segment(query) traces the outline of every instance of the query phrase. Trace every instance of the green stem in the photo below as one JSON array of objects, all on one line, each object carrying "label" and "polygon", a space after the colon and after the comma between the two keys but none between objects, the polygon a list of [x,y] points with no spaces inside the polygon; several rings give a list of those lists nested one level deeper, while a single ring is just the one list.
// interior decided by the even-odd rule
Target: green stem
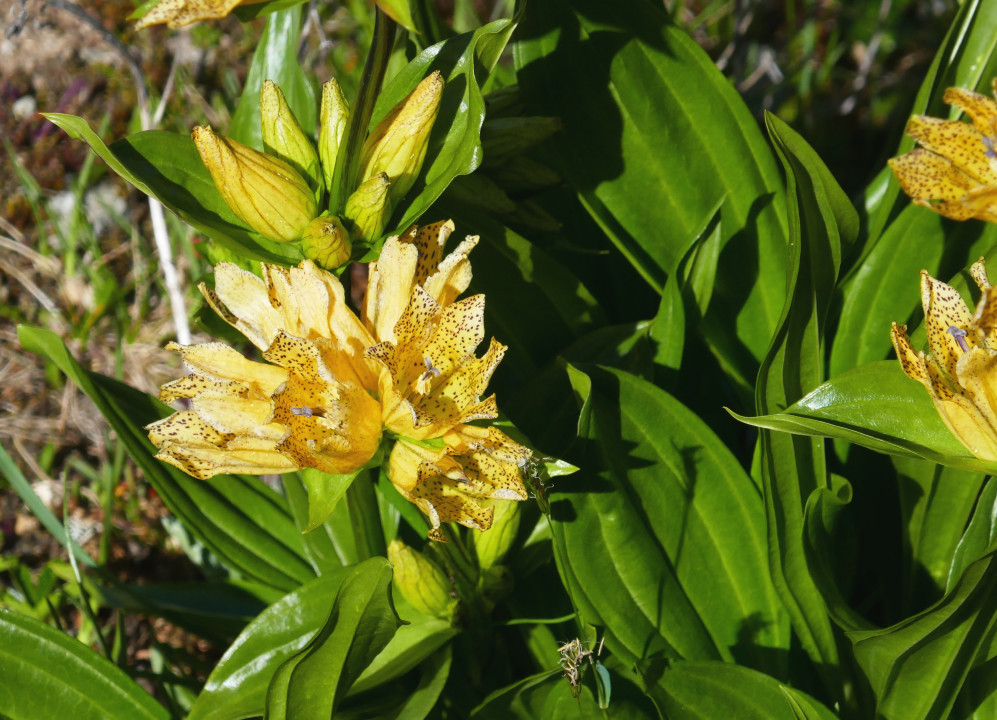
[{"label": "green stem", "polygon": [[338,153],[330,194],[329,210],[335,214],[341,214],[350,194],[356,187],[363,144],[381,88],[394,42],[397,26],[378,6],[376,10],[373,41],[367,57],[356,97],[351,107],[343,142]]},{"label": "green stem", "polygon": [[346,495],[356,547],[359,562],[374,557],[386,557],[387,551],[376,493],[369,472],[362,472],[356,477],[347,490]]}]

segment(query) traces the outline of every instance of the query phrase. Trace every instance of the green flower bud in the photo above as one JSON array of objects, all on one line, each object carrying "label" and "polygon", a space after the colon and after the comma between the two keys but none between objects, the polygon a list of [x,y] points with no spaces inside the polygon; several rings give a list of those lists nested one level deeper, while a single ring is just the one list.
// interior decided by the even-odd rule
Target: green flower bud
[{"label": "green flower bud", "polygon": [[305,256],[327,270],[334,270],[349,260],[352,248],[348,233],[339,218],[325,212],[323,215],[311,221],[302,235],[302,250]]},{"label": "green flower bud", "polygon": [[388,545],[387,558],[394,568],[394,581],[396,587],[410,605],[418,611],[427,615],[443,618],[451,618],[456,604],[456,598],[451,595],[451,585],[447,577],[437,564],[421,553],[409,547],[396,539]]},{"label": "green flower bud", "polygon": [[291,165],[309,181],[317,196],[321,196],[323,180],[318,155],[312,143],[302,130],[279,88],[274,82],[267,80],[262,85],[260,103],[262,138],[265,150],[270,154],[279,157]]},{"label": "green flower bud", "polygon": [[490,529],[473,535],[475,552],[482,570],[488,570],[502,561],[514,542],[518,531],[520,522],[519,503],[515,501],[496,500],[493,505],[494,509],[493,521]]},{"label": "green flower bud", "polygon": [[338,152],[349,116],[349,107],[338,84],[334,78],[323,84],[321,98],[318,146],[324,180],[327,188],[332,188],[332,178],[336,164]]},{"label": "green flower bud", "polygon": [[318,213],[316,200],[306,182],[296,170],[283,160],[257,151],[238,142],[215,134],[209,127],[199,126],[194,129],[192,136],[202,159],[209,171],[220,194],[233,213],[252,229],[270,239],[280,242],[288,242],[299,239],[305,228]]},{"label": "green flower bud", "polygon": [[367,244],[373,243],[382,233],[390,213],[389,192],[390,183],[386,173],[380,173],[365,181],[347,200],[344,216],[353,222],[353,237]]},{"label": "green flower bud", "polygon": [[364,145],[361,161],[361,183],[382,172],[387,174],[391,182],[390,193],[392,201],[396,201],[404,196],[412,186],[421,169],[426,153],[430,134],[437,116],[444,82],[440,73],[436,71],[424,79],[409,96],[393,108],[371,133]]}]

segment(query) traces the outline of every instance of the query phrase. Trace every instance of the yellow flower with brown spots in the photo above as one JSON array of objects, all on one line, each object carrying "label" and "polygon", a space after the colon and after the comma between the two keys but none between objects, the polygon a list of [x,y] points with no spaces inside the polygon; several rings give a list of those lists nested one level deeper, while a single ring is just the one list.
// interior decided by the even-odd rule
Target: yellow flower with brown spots
[{"label": "yellow flower with brown spots", "polygon": [[961,220],[973,218],[997,223],[997,102],[991,98],[962,88],[948,88],[943,100],[968,114],[972,122],[951,121],[925,116],[912,116],[905,132],[918,141],[920,148],[888,161],[901,186],[914,202],[952,219]]},{"label": "yellow flower with brown spots", "polygon": [[469,237],[444,259],[443,248],[454,227],[450,222],[430,225],[387,240],[378,261],[371,263],[363,315],[366,327],[379,342],[365,353],[384,366],[379,385],[384,427],[398,438],[389,460],[389,476],[399,492],[419,506],[432,521],[431,539],[445,540],[439,526],[448,520],[485,531],[492,525],[492,499],[524,500],[527,496],[520,471],[532,454],[496,428],[471,426],[470,421],[498,417],[495,396],[480,399],[506,348],[493,339],[482,358],[474,354],[484,337],[484,295],[457,300],[471,282],[469,255],[479,238]]},{"label": "yellow flower with brown spots", "polygon": [[200,287],[213,308],[261,350],[265,363],[250,361],[223,343],[209,343],[187,346],[171,343],[167,348],[178,352],[192,374],[163,386],[159,397],[165,402],[188,398],[190,407],[147,427],[150,439],[159,450],[157,457],[202,480],[220,473],[270,474],[309,467],[333,474],[346,474],[362,468],[378,450],[382,435],[380,403],[371,395],[377,386],[378,366],[363,355],[374,339],[347,305],[342,287],[336,277],[305,261],[296,269],[263,264],[263,279],[226,262],[215,267],[216,291]]},{"label": "yellow flower with brown spots", "polygon": [[136,24],[136,29],[142,29],[157,24],[165,24],[174,29],[206,19],[219,19],[225,17],[238,6],[263,2],[267,0],[162,0],[140,19]]},{"label": "yellow flower with brown spots", "polygon": [[945,424],[972,454],[981,460],[997,462],[997,290],[989,284],[982,257],[971,269],[971,273],[983,294],[973,315],[955,289],[922,271],[921,290],[930,353],[915,352],[907,336],[906,326],[892,324],[892,338],[897,355],[906,374],[924,385],[928,390]]}]

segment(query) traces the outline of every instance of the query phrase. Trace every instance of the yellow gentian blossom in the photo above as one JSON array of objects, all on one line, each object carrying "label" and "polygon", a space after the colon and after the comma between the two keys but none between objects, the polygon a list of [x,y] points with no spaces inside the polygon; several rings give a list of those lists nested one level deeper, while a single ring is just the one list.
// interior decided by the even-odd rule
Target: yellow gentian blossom
[{"label": "yellow gentian blossom", "polygon": [[174,29],[206,19],[219,19],[229,15],[237,6],[263,2],[267,0],[163,0],[136,22],[136,29],[142,29],[157,24],[165,24]]},{"label": "yellow gentian blossom", "polygon": [[524,500],[527,496],[520,471],[532,454],[496,428],[468,425],[473,420],[497,418],[495,396],[479,399],[507,348],[493,339],[482,358],[474,354],[484,337],[484,295],[457,300],[472,279],[468,255],[479,239],[469,236],[445,259],[442,251],[454,225],[446,221],[386,240],[380,259],[371,264],[363,315],[366,326],[379,342],[365,354],[382,363],[386,371],[379,378],[384,427],[398,437],[389,460],[389,476],[398,491],[418,505],[431,520],[430,538],[443,540],[440,524],[451,520],[483,531],[492,525],[494,499]]},{"label": "yellow gentian blossom", "polygon": [[951,121],[925,116],[912,116],[905,132],[918,141],[919,148],[888,161],[902,188],[916,203],[952,219],[961,220],[973,218],[997,223],[997,102],[991,98],[962,88],[948,88],[943,100],[968,114],[972,122]]},{"label": "yellow gentian blossom", "polygon": [[493,521],[492,500],[524,500],[527,495],[520,472],[532,454],[496,428],[467,424],[497,417],[495,397],[480,399],[506,348],[493,340],[482,358],[474,354],[483,337],[483,295],[457,300],[472,279],[468,254],[479,239],[470,236],[444,259],[443,247],[454,227],[447,221],[387,239],[380,259],[371,265],[361,321],[348,307],[340,280],[306,260],[294,270],[263,264],[263,280],[226,262],[216,266],[216,289],[200,288],[214,309],[262,351],[265,363],[252,362],[222,343],[167,347],[180,353],[192,374],[163,387],[159,397],[165,402],[188,398],[191,406],[147,427],[161,459],[200,479],[224,473],[270,474],[310,467],[334,474],[347,474],[364,466],[376,453],[384,431],[396,440],[387,468],[392,483],[430,518],[432,539],[442,540],[441,523],[453,521],[485,531]]},{"label": "yellow gentian blossom", "polygon": [[892,324],[892,338],[897,355],[906,374],[924,385],[928,390],[945,424],[972,454],[981,460],[997,462],[997,290],[989,284],[982,257],[971,269],[971,274],[983,294],[973,315],[955,289],[922,271],[921,290],[930,354],[915,351],[907,337],[906,326]]},{"label": "yellow gentian blossom", "polygon": [[167,348],[179,352],[191,374],[162,387],[160,397],[165,403],[185,397],[191,406],[147,427],[150,438],[159,450],[157,457],[202,480],[220,473],[270,474],[310,467],[334,474],[348,474],[366,465],[379,447],[382,433],[380,405],[368,390],[376,387],[379,369],[363,355],[373,340],[346,303],[343,289],[337,278],[305,260],[297,269],[264,264],[262,279],[227,262],[215,266],[216,290],[201,289],[214,309],[261,350],[266,363],[252,362],[221,342],[184,346],[172,343]]}]

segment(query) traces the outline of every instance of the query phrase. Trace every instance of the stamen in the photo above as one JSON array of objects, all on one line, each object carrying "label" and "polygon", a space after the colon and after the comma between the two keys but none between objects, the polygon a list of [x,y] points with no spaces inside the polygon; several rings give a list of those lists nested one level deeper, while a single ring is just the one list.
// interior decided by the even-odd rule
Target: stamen
[{"label": "stamen", "polygon": [[954,326],[950,326],[947,330],[953,337],[959,345],[963,352],[969,352],[969,347],[965,338],[967,335],[967,330]]},{"label": "stamen", "polygon": [[986,150],[986,157],[989,159],[997,159],[997,150],[995,150],[995,138],[988,136],[984,136],[982,140]]},{"label": "stamen", "polygon": [[308,417],[312,417],[317,413],[313,408],[305,406],[293,406],[289,409],[293,415]]},{"label": "stamen", "polygon": [[427,370],[421,377],[421,380],[428,381],[432,377],[438,377],[441,375],[441,371],[433,365],[432,359],[428,356],[424,356],[424,363]]}]

